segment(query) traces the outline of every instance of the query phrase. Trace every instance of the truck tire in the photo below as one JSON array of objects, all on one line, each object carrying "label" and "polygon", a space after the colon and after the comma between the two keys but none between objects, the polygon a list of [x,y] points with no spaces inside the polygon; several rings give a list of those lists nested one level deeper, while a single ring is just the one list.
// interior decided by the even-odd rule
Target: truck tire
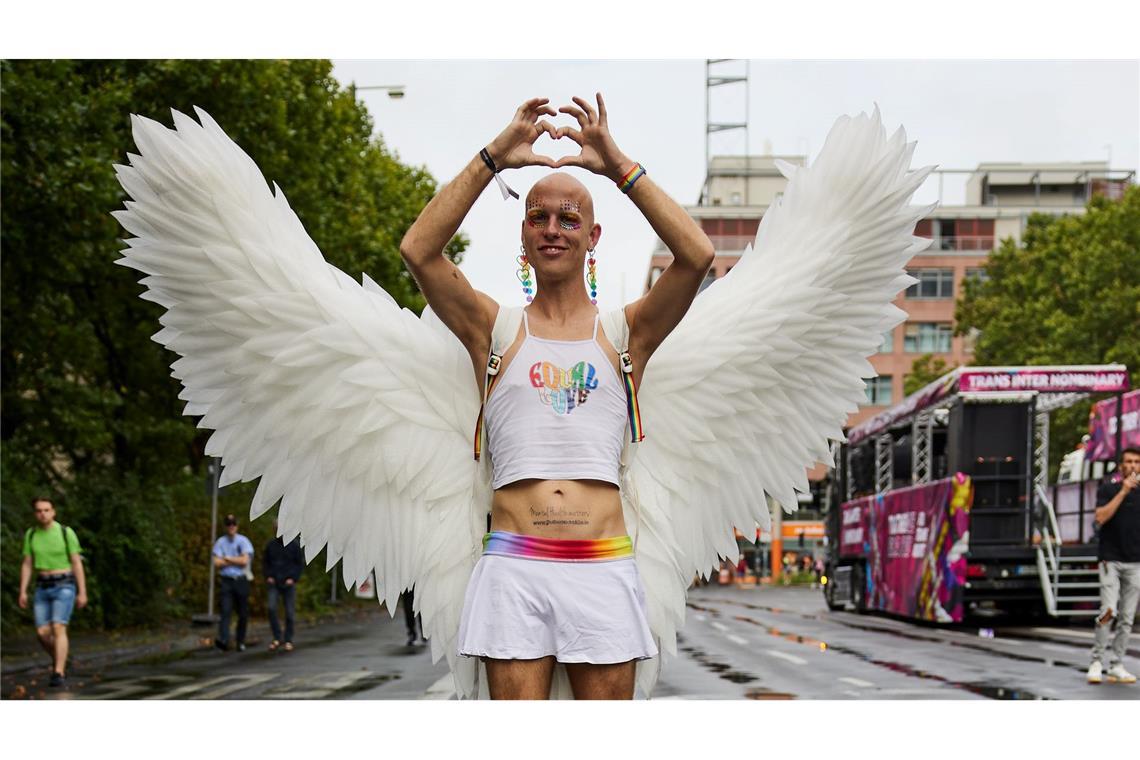
[{"label": "truck tire", "polygon": [[852,573],[852,598],[856,612],[863,615],[867,610],[866,593],[865,572],[863,564],[859,564],[854,567]]},{"label": "truck tire", "polygon": [[845,603],[835,601],[835,594],[834,569],[829,567],[825,574],[829,582],[823,586],[823,591],[827,608],[832,611],[838,611],[845,608]]}]

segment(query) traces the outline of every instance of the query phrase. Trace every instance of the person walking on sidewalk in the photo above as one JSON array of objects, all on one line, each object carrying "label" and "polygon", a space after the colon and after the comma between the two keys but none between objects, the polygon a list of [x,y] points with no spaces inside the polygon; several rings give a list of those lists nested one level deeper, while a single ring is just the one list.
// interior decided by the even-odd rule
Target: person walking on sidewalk
[{"label": "person walking on sidewalk", "polygon": [[250,581],[252,576],[250,564],[254,553],[253,546],[247,537],[238,533],[238,522],[234,514],[227,514],[224,520],[226,534],[218,538],[213,547],[214,562],[219,571],[221,586],[221,617],[215,646],[223,651],[229,648],[229,629],[231,616],[236,606],[238,617],[236,635],[236,651],[245,651],[245,638],[249,614]]},{"label": "person walking on sidewalk", "polygon": [[25,532],[18,602],[20,609],[26,609],[28,604],[28,585],[34,571],[36,575],[36,586],[33,600],[35,625],[38,641],[52,659],[53,665],[50,686],[55,687],[64,686],[69,646],[67,629],[74,606],[84,608],[87,603],[86,583],[79,541],[73,529],[56,522],[54,505],[49,498],[37,497],[31,501],[37,525]]},{"label": "person walking on sidewalk", "polygon": [[[286,651],[293,651],[294,647],[293,641],[295,610],[295,598],[296,584],[300,579],[306,564],[298,535],[287,546],[279,535],[267,542],[264,549],[263,568],[267,586],[267,608],[272,634],[269,650],[274,651],[281,647]],[[284,608],[285,626],[283,636],[277,610],[279,598]],[[275,519],[274,526],[276,532],[278,524]]]},{"label": "person walking on sidewalk", "polygon": [[[1087,680],[1091,683],[1100,683],[1106,675],[1109,682],[1134,684],[1137,678],[1125,669],[1123,661],[1140,597],[1140,483],[1140,449],[1127,448],[1122,451],[1120,466],[1097,490],[1095,521],[1099,529],[1098,562],[1100,589],[1100,609],[1095,628],[1095,638]],[[1102,659],[1111,638],[1110,663],[1108,670],[1103,670]]]}]

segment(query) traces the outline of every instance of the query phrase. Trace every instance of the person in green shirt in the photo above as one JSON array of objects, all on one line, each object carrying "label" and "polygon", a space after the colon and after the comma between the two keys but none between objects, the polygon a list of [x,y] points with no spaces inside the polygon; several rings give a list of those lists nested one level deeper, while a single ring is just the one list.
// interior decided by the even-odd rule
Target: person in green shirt
[{"label": "person in green shirt", "polygon": [[26,609],[28,605],[28,586],[34,572],[36,576],[36,587],[33,600],[36,630],[39,641],[54,662],[50,685],[56,687],[64,685],[69,643],[67,628],[74,605],[84,609],[87,603],[86,583],[79,542],[74,530],[55,522],[55,511],[51,499],[36,497],[32,502],[37,526],[27,531],[25,535],[20,579],[19,608]]}]

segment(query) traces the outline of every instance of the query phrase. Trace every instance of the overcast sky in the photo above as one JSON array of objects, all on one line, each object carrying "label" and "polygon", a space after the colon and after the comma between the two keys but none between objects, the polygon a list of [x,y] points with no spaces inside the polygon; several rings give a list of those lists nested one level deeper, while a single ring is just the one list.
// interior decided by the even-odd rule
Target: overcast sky
[{"label": "overcast sky", "polygon": [[[1133,61],[800,61],[752,60],[749,65],[749,151],[815,155],[837,116],[879,106],[889,130],[901,124],[918,144],[914,165],[934,164],[959,169],[995,161],[1054,162],[1111,160],[1113,168],[1136,169],[1140,160],[1140,65]],[[530,96],[548,96],[556,107],[600,90],[606,98],[612,132],[619,146],[681,204],[695,204],[704,175],[705,63],[697,59],[642,61],[392,61],[335,60],[334,75],[346,85],[405,85],[406,96],[395,101],[382,92],[360,92],[385,142],[407,163],[424,166],[443,184],[505,126],[519,104]],[[570,168],[590,188],[603,232],[598,248],[599,304],[609,309],[639,296],[656,236],[634,206],[607,180]],[[522,208],[520,201],[504,202],[492,182],[461,227],[472,240],[462,267],[473,284],[504,304],[522,303],[521,289],[514,276]],[[731,85],[715,90],[713,120],[735,121],[744,114],[743,86]],[[522,195],[547,169],[530,168],[503,173],[509,184]],[[713,152],[742,153],[744,140],[739,132],[719,135]],[[544,136],[535,147],[556,158],[577,147],[567,141],[557,145]],[[920,200],[936,200],[936,185],[929,182]],[[743,71],[743,64],[721,64],[718,72]],[[962,202],[949,183],[946,202]],[[559,115],[554,124],[571,124],[570,117]]]}]

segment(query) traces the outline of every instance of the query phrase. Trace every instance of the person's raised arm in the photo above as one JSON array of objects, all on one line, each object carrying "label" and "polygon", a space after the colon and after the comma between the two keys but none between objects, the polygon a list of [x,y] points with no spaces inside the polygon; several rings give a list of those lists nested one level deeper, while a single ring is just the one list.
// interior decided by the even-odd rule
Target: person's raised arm
[{"label": "person's raised arm", "polygon": [[1095,509],[1094,520],[1098,526],[1102,526],[1113,518],[1127,496],[1140,482],[1140,476],[1133,474],[1122,480],[1121,487],[1115,496],[1102,505],[1098,505]]},{"label": "person's raised arm", "polygon": [[[433,310],[473,355],[474,362],[481,367],[498,306],[490,297],[475,290],[457,267],[443,256],[444,248],[456,233],[478,197],[493,177],[493,172],[477,152],[460,173],[431,200],[404,236],[400,246],[401,255]],[[509,125],[485,148],[497,170],[534,165],[554,167],[554,160],[533,153],[533,144],[544,131],[556,138],[558,133],[549,122],[538,120],[541,115],[555,115],[546,98],[532,98],[519,107]]]},{"label": "person's raised arm", "polygon": [[[626,307],[626,317],[630,324],[630,351],[635,367],[635,378],[639,378],[650,356],[681,320],[695,297],[714,256],[712,243],[697,223],[646,174],[641,174],[628,191],[628,195],[675,258],[644,297]],[[581,129],[559,128],[559,136],[569,137],[582,147],[581,154],[560,159],[558,166],[578,166],[608,178],[618,184],[635,174],[639,166],[618,148],[609,131],[607,110],[601,94],[597,93],[597,111],[583,98],[572,98],[578,107],[564,106],[558,110],[577,119]]]}]

